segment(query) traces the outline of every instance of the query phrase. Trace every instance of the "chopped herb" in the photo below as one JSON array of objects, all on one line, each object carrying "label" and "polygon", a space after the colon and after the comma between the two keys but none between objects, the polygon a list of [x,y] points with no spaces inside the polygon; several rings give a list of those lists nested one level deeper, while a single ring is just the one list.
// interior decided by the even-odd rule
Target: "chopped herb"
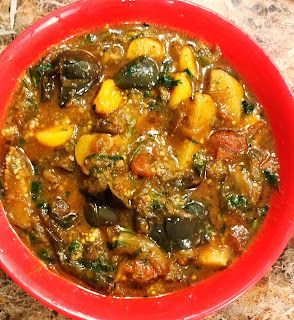
[{"label": "chopped herb", "polygon": [[27,106],[29,110],[34,111],[36,111],[38,106],[36,102],[34,97],[30,95],[31,96],[27,96],[26,101],[26,106]]},{"label": "chopped herb", "polygon": [[35,90],[32,90],[32,85],[34,85],[34,82],[32,76],[30,72],[27,72],[25,76],[22,79],[22,81],[24,86],[24,90],[23,90],[25,98],[25,105],[28,110],[32,111],[36,111],[38,106],[37,105],[37,96]]},{"label": "chopped herb", "polygon": [[36,71],[34,67],[30,67],[29,70],[29,74],[31,78],[32,82],[35,87],[38,87],[40,82],[40,77],[41,77]]},{"label": "chopped herb", "polygon": [[205,239],[210,240],[212,237],[214,233],[214,231],[211,226],[205,226],[204,231],[204,235]]},{"label": "chopped herb", "polygon": [[138,248],[137,250],[133,252],[132,256],[133,258],[137,258],[142,252],[142,248]]},{"label": "chopped herb", "polygon": [[253,112],[255,108],[255,105],[244,100],[243,102],[242,100],[242,108],[244,113],[249,114]]},{"label": "chopped herb", "polygon": [[68,146],[68,150],[70,151],[74,151],[76,143],[76,142],[75,138],[70,138]]},{"label": "chopped herb", "polygon": [[148,109],[151,111],[160,109],[160,104],[156,101],[151,101],[148,106]]},{"label": "chopped herb", "polygon": [[39,250],[38,248],[37,255],[40,259],[46,263],[50,263],[48,264],[54,263],[54,258],[49,254],[48,250],[44,248],[40,248]]},{"label": "chopped herb", "polygon": [[133,134],[134,129],[136,122],[136,118],[132,116],[128,119],[127,126],[127,133],[130,138]]},{"label": "chopped herb", "polygon": [[97,36],[94,34],[90,33],[86,35],[85,38],[84,43],[86,44],[90,44],[96,41],[97,40]]},{"label": "chopped herb", "polygon": [[94,154],[87,157],[85,158],[88,159],[107,159],[115,162],[120,160],[124,160],[124,157],[120,155],[110,155],[104,154],[98,153],[100,154]]},{"label": "chopped herb", "polygon": [[117,248],[118,246],[118,240],[116,240],[111,243],[107,243],[107,247],[111,250],[113,250]]},{"label": "chopped herb", "polygon": [[171,60],[167,60],[165,61],[164,61],[161,68],[161,72],[159,76],[158,83],[159,86],[163,86],[169,89],[174,87],[178,85],[180,82],[180,80],[176,80],[167,73],[170,71],[171,65]]},{"label": "chopped herb", "polygon": [[53,69],[53,65],[50,61],[49,63],[42,63],[36,66],[36,69],[39,74],[42,75],[52,70]]},{"label": "chopped herb", "polygon": [[166,110],[168,101],[165,97],[161,97],[161,104],[162,108]]},{"label": "chopped herb", "polygon": [[73,240],[70,244],[68,250],[69,248],[69,252],[72,253],[74,253],[80,250],[81,249],[81,245],[79,241],[75,240]]},{"label": "chopped herb", "polygon": [[19,137],[17,141],[17,145],[19,146],[23,146],[25,143],[25,139],[23,137]]},{"label": "chopped herb", "polygon": [[75,223],[77,219],[77,215],[75,213],[71,213],[69,214],[63,218],[60,218],[56,217],[55,220],[61,228],[66,229],[67,229],[73,226]]},{"label": "chopped herb", "polygon": [[197,141],[192,138],[188,138],[188,140],[195,144],[199,144]]},{"label": "chopped herb", "polygon": [[162,206],[161,205],[158,199],[152,199],[151,206],[151,208],[153,211],[161,209]]},{"label": "chopped herb", "polygon": [[196,171],[199,176],[202,176],[204,173],[206,163],[206,159],[204,155],[200,153],[195,153],[197,154],[194,154],[192,159],[193,161],[193,167],[195,171]]},{"label": "chopped herb", "polygon": [[34,171],[34,175],[36,175],[36,176],[40,174],[40,169],[38,163],[34,161],[32,161],[32,163]]},{"label": "chopped herb", "polygon": [[64,194],[64,195],[67,199],[70,195],[72,193],[70,191],[66,191]]},{"label": "chopped herb", "polygon": [[265,178],[272,187],[278,188],[279,184],[279,177],[277,173],[271,172],[267,170],[264,170],[263,173],[265,177]]},{"label": "chopped herb", "polygon": [[248,208],[248,202],[246,198],[244,196],[240,195],[230,195],[228,198],[228,204],[229,208],[235,209],[239,209],[243,211],[246,211]]},{"label": "chopped herb", "polygon": [[259,222],[255,219],[253,220],[251,225],[254,230],[257,229],[258,223]]},{"label": "chopped herb", "polygon": [[161,73],[165,74],[166,73],[170,71],[171,67],[171,63],[172,63],[171,59],[167,59],[169,60],[165,60],[162,64],[161,69]]},{"label": "chopped herb", "polygon": [[41,185],[39,181],[32,181],[31,184],[31,188],[30,188],[32,200],[36,202],[39,197],[41,189]]},{"label": "chopped herb", "polygon": [[35,244],[39,242],[39,238],[38,234],[33,231],[32,231],[28,233],[28,236],[31,244]]},{"label": "chopped herb", "polygon": [[82,261],[81,263],[85,268],[96,271],[97,272],[111,272],[116,270],[115,266],[106,258],[104,257],[100,257],[96,260],[92,261]]},{"label": "chopped herb", "polygon": [[39,62],[41,63],[37,65],[29,68],[29,74],[31,79],[34,86],[37,87],[39,86],[41,77],[53,69],[53,65],[51,62],[47,63]]},{"label": "chopped herb", "polygon": [[267,213],[269,209],[269,207],[270,206],[266,205],[263,207],[257,208],[256,210],[260,218],[264,217]]},{"label": "chopped herb", "polygon": [[221,229],[220,227],[220,231],[223,235],[224,234],[227,228],[226,224],[222,224]]},{"label": "chopped herb", "polygon": [[151,96],[151,95],[150,91],[145,90],[143,93],[143,97],[146,98],[152,97]]},{"label": "chopped herb", "polygon": [[182,82],[180,80],[176,80],[169,75],[165,74],[159,77],[158,84],[168,88],[169,89],[170,89],[178,85],[178,84]]},{"label": "chopped herb", "polygon": [[29,75],[26,73],[24,77],[22,79],[23,85],[27,88],[29,88],[31,84],[30,75]]},{"label": "chopped herb", "polygon": [[194,78],[194,77],[191,71],[187,68],[183,71],[189,76],[189,77]]},{"label": "chopped herb", "polygon": [[130,161],[132,161],[132,160],[139,152],[144,145],[150,141],[154,141],[156,140],[152,137],[148,137],[137,145],[134,150],[133,153],[130,158]]},{"label": "chopped herb", "polygon": [[42,210],[44,214],[47,214],[48,213],[50,208],[49,209],[49,204],[46,202],[42,202],[42,201],[38,203],[37,204],[37,208]]},{"label": "chopped herb", "polygon": [[95,175],[103,173],[104,169],[98,167],[94,165],[93,167],[92,165],[89,169],[89,174],[91,175]]}]

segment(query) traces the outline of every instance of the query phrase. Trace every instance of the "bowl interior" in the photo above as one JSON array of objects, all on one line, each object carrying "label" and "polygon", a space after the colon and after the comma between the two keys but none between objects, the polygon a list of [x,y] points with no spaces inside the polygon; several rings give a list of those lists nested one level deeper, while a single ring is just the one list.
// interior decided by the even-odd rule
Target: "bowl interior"
[{"label": "bowl interior", "polygon": [[282,252],[294,230],[294,171],[290,165],[294,160],[294,142],[292,126],[294,122],[294,102],[290,92],[278,71],[263,51],[245,34],[225,20],[207,10],[184,1],[154,0],[121,1],[115,0],[85,0],[71,5],[54,12],[41,20],[21,34],[0,56],[1,71],[0,76],[1,92],[0,99],[1,121],[3,122],[6,110],[18,77],[51,46],[70,36],[108,24],[114,24],[129,21],[142,21],[163,25],[182,31],[195,38],[199,38],[210,43],[219,45],[227,61],[245,81],[251,91],[263,105],[272,129],[276,145],[276,149],[280,165],[280,190],[272,195],[270,210],[256,238],[245,254],[225,270],[216,274],[208,279],[182,291],[155,298],[137,298],[127,299],[106,297],[86,289],[50,271],[24,246],[8,223],[2,206],[0,214],[1,231],[0,236],[0,266],[25,290],[51,308],[77,319],[118,319],[127,319],[134,315],[139,319],[197,319],[221,307],[235,298],[261,278]]}]

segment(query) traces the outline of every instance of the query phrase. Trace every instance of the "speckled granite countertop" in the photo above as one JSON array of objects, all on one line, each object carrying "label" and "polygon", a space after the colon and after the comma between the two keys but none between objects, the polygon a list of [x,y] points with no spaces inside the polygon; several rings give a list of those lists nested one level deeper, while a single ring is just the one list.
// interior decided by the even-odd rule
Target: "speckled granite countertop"
[{"label": "speckled granite countertop", "polygon": [[[248,33],[267,51],[279,68],[290,87],[294,90],[294,0],[194,0],[194,2],[209,8],[226,17]],[[284,253],[266,276],[253,288],[234,302],[216,314],[206,318],[206,320],[285,320],[294,319],[294,239],[292,239]],[[23,29],[48,12],[73,1],[69,0],[0,0],[0,51]],[[27,295],[0,271],[0,320],[65,320],[66,318],[46,308]]]}]

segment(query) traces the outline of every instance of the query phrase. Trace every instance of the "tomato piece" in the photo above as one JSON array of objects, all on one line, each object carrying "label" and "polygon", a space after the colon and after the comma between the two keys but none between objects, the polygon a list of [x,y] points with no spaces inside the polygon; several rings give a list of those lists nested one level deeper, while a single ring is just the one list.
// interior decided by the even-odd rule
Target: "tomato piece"
[{"label": "tomato piece", "polygon": [[236,226],[230,228],[226,233],[226,241],[227,243],[234,251],[235,252],[239,254],[243,252],[246,247],[248,241],[250,237],[250,234],[248,230],[242,225],[234,225]]},{"label": "tomato piece", "polygon": [[272,140],[271,133],[267,125],[264,121],[259,121],[251,125],[248,129],[248,136],[253,146],[258,148],[261,150],[266,150],[270,151],[270,152],[274,150],[273,142]]},{"label": "tomato piece", "polygon": [[95,153],[109,153],[114,144],[114,142],[112,137],[110,134],[106,134],[102,133],[103,134],[96,134],[96,139],[94,139],[91,148],[92,146],[92,151]]},{"label": "tomato piece", "polygon": [[146,261],[135,259],[136,260],[127,261],[123,262],[120,267],[119,274],[120,275],[117,280],[119,281],[130,278],[138,283],[143,284],[147,283],[152,280],[158,278],[159,274],[158,273],[152,265],[152,264]]},{"label": "tomato piece", "polygon": [[151,154],[147,153],[140,153],[134,157],[131,163],[131,171],[135,174],[142,177],[150,177],[154,176],[154,172],[152,170],[153,157]]},{"label": "tomato piece", "polygon": [[248,148],[246,138],[233,131],[227,130],[221,130],[215,132],[209,137],[208,144],[208,151],[214,158],[232,161],[239,155],[245,154]]}]

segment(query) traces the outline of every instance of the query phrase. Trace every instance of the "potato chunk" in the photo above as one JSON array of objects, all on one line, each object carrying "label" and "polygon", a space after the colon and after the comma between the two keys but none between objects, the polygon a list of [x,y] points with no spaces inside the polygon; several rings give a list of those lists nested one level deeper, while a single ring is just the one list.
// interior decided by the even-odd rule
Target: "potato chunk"
[{"label": "potato chunk", "polygon": [[75,157],[76,161],[81,168],[85,174],[89,174],[89,171],[85,164],[85,158],[93,154],[110,154],[113,147],[117,149],[122,146],[123,140],[119,137],[113,137],[109,134],[101,133],[91,134],[82,135],[79,139],[75,147]]},{"label": "potato chunk", "polygon": [[190,98],[192,94],[192,88],[190,83],[185,73],[181,72],[182,73],[177,73],[174,75],[174,79],[179,81],[179,82],[176,87],[174,87],[171,93],[171,96],[168,104],[171,109],[176,109],[177,105],[178,105],[182,102]]},{"label": "potato chunk", "polygon": [[75,157],[76,161],[80,167],[81,167],[83,172],[86,174],[88,173],[88,170],[85,168],[84,163],[85,158],[90,155],[95,153],[93,149],[93,146],[97,136],[96,134],[88,134],[80,137],[75,147]]},{"label": "potato chunk", "polygon": [[189,126],[195,128],[199,128],[205,126],[212,126],[216,118],[216,106],[212,99],[209,95],[203,94],[197,92],[195,95],[193,103],[188,106],[187,112],[188,118],[188,122]]},{"label": "potato chunk", "polygon": [[108,79],[103,82],[101,87],[95,99],[93,104],[95,105],[95,111],[100,114],[105,115],[114,111],[118,108],[122,100],[122,95],[120,91],[116,86],[113,80],[112,79]]},{"label": "potato chunk", "polygon": [[35,137],[39,143],[45,146],[50,147],[57,147],[63,145],[70,139],[72,135],[74,130],[74,126],[69,124],[64,124],[66,125],[59,125],[46,129],[40,131],[35,134]]},{"label": "potato chunk", "polygon": [[220,109],[227,116],[233,120],[238,122],[240,119],[242,111],[242,107],[241,105],[244,94],[242,86],[239,81],[226,72],[220,69],[213,69],[211,72],[209,86],[209,93]]},{"label": "potato chunk", "polygon": [[215,246],[209,245],[204,247],[199,250],[198,262],[203,265],[217,267],[223,267],[227,266],[228,263],[231,256],[231,253],[228,247],[223,245]]},{"label": "potato chunk", "polygon": [[205,94],[196,93],[193,101],[187,101],[183,107],[186,117],[181,125],[181,133],[186,137],[194,140],[199,142],[206,140],[211,130],[211,126],[214,124],[216,117],[216,106],[210,96]]},{"label": "potato chunk", "polygon": [[19,228],[26,229],[31,226],[31,217],[34,211],[34,207],[31,194],[30,186],[33,176],[33,169],[29,160],[21,149],[17,147],[11,147],[5,159],[4,183],[5,193],[4,201],[8,216],[10,221]]},{"label": "potato chunk", "polygon": [[179,63],[181,71],[183,71],[187,69],[190,71],[193,76],[193,77],[197,78],[198,74],[198,67],[197,65],[195,56],[193,51],[191,47],[189,46],[184,46],[180,54]]},{"label": "potato chunk", "polygon": [[132,40],[128,48],[127,53],[127,57],[130,61],[138,57],[143,56],[147,56],[152,58],[156,60],[162,60],[164,56],[164,48],[160,41],[157,40],[153,38],[147,37],[141,37],[143,38],[139,38]]},{"label": "potato chunk", "polygon": [[181,168],[185,168],[191,165],[192,165],[193,157],[193,155],[199,151],[200,147],[200,145],[188,139],[182,141],[182,143],[177,146],[176,151],[176,155],[179,162],[180,169]]}]

